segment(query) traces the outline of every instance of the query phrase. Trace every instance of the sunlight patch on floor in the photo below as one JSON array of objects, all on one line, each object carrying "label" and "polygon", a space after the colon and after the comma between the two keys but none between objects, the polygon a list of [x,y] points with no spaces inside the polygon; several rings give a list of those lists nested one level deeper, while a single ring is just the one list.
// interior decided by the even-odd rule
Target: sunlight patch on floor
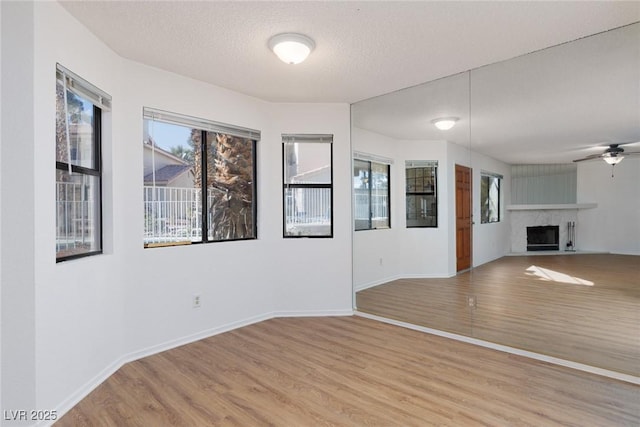
[{"label": "sunlight patch on floor", "polygon": [[594,282],[572,276],[567,274],[544,268],[533,265],[526,269],[528,275],[532,276],[536,276],[545,281],[551,281],[561,283],[581,285],[588,286],[594,286]]}]

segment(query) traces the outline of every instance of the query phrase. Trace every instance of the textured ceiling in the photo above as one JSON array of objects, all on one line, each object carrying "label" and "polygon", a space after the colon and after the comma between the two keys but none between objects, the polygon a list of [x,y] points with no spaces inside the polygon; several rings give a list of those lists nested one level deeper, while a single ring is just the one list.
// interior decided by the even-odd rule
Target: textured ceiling
[{"label": "textured ceiling", "polygon": [[[547,60],[548,71],[529,61],[554,46],[640,21],[640,1],[562,2],[519,1],[515,2],[399,1],[354,2],[310,1],[277,2],[163,1],[73,1],[60,3],[75,17],[116,52],[126,58],[269,101],[278,102],[364,102],[354,106],[354,125],[400,139],[449,140],[509,163],[564,162],[599,151],[608,143],[640,140],[639,38],[633,34],[625,57],[632,62],[622,62],[617,50],[605,45],[595,57],[586,51],[575,55],[567,49]],[[270,37],[281,32],[300,32],[314,39],[317,47],[303,64],[284,65],[266,46]],[[429,120],[450,114],[462,118],[456,127],[447,133],[435,131]],[[534,51],[538,53],[500,63]]]},{"label": "textured ceiling", "polygon": [[[640,142],[640,24],[633,24],[483,67],[356,103],[352,107],[353,125],[401,140],[448,140],[464,146],[472,145],[474,150],[509,163],[535,163],[566,162],[605,150],[603,144]],[[461,119],[451,131],[442,132],[432,126],[431,119],[455,115]],[[640,143],[626,148],[640,151]]]},{"label": "textured ceiling", "polygon": [[[133,60],[270,101],[291,102],[354,102],[456,73],[640,20],[640,2],[360,2],[302,1],[298,2],[140,1],[72,1],[60,3],[73,15],[116,52]],[[280,32],[301,32],[316,40],[316,49],[305,63],[293,66],[282,63],[267,47],[268,38]]]}]

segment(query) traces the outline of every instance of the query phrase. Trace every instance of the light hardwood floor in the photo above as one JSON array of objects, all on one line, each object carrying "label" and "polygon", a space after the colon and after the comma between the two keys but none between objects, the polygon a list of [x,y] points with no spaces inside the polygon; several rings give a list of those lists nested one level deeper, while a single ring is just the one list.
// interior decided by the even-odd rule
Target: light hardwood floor
[{"label": "light hardwood floor", "polygon": [[[575,255],[505,257],[449,279],[402,279],[361,291],[356,294],[356,303],[358,310],[376,315],[552,356],[635,376],[640,376],[640,256],[581,254]],[[476,307],[469,307],[468,296],[476,297]]]},{"label": "light hardwood floor", "polygon": [[291,318],[273,319],[212,337],[127,364],[101,385],[62,418],[55,426],[264,426],[476,426],[640,426],[640,387],[586,373],[358,317],[329,318]]}]

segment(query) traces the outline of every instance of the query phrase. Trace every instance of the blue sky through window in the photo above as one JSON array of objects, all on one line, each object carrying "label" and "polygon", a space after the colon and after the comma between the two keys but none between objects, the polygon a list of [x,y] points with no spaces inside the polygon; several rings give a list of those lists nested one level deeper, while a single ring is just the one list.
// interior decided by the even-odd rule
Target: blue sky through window
[{"label": "blue sky through window", "polygon": [[190,135],[191,129],[187,127],[164,123],[157,121],[146,121],[148,124],[148,133],[152,136],[158,147],[170,152],[172,147],[181,146],[186,148],[190,148],[188,143]]}]

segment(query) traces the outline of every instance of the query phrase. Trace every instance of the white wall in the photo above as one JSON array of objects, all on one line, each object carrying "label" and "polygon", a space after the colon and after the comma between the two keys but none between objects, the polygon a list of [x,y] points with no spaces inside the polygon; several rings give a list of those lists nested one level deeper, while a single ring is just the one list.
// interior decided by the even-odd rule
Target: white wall
[{"label": "white wall", "polygon": [[[263,199],[264,206],[270,207],[263,229],[271,240],[278,242],[278,247],[271,247],[272,257],[265,258],[265,268],[271,275],[271,282],[275,285],[274,308],[276,312],[286,315],[312,314],[317,312],[342,314],[352,309],[351,208],[351,175],[350,110],[348,105],[324,104],[281,104],[269,107],[272,138],[264,144],[263,158],[270,166],[270,175],[264,183],[270,185],[265,193],[274,196],[271,200]],[[333,197],[334,239],[312,239],[298,238],[282,239],[283,204],[282,199],[282,151],[281,136],[285,133],[333,134]]]},{"label": "white wall", "polygon": [[[354,287],[356,291],[403,277],[449,277],[456,274],[455,185],[455,164],[473,168],[473,213],[476,220],[473,232],[473,265],[477,266],[501,257],[510,251],[509,216],[504,208],[510,199],[510,168],[507,164],[471,151],[465,147],[445,141],[401,141],[358,128],[352,128],[353,150],[394,159],[391,171],[391,229],[359,231],[354,233],[354,253],[353,257]],[[405,228],[405,160],[438,160],[438,228]],[[502,201],[500,223],[480,224],[480,177],[482,170],[504,175],[501,191]]]},{"label": "white wall", "polygon": [[[81,389],[110,368],[124,353],[124,336],[125,328],[123,304],[124,291],[127,285],[121,257],[115,256],[113,234],[115,219],[113,154],[115,142],[120,142],[120,136],[112,123],[123,89],[121,85],[123,61],[69,16],[57,3],[35,3],[34,86],[35,136],[35,154],[31,163],[35,165],[35,233],[37,244],[31,256],[35,265],[36,294],[35,298],[36,342],[36,409],[54,409],[83,395]],[[105,254],[56,264],[55,243],[55,168],[53,160],[55,155],[55,73],[57,62],[114,96],[114,114],[103,114],[103,222]]]},{"label": "white wall", "polygon": [[[0,5],[0,75],[2,77],[2,44],[1,40],[3,39],[2,34],[2,5]],[[0,408],[4,407],[2,404],[2,364],[0,361]],[[3,139],[2,128],[2,102],[0,101],[0,141]],[[2,283],[2,245],[0,241],[0,283]],[[0,197],[0,237],[2,234],[2,197]],[[2,318],[2,290],[0,285],[0,323]],[[2,353],[2,329],[0,326],[0,360]],[[2,95],[2,78],[0,77],[0,99],[4,99]],[[2,165],[2,144],[0,143],[0,165]],[[2,175],[0,172],[0,189],[2,189]]]},{"label": "white wall", "polygon": [[597,207],[592,209],[583,209],[578,211],[576,227],[576,246],[578,250],[610,252],[624,254],[640,255],[640,158],[628,156],[614,168],[614,178],[610,166],[601,161],[583,162],[578,164],[577,203],[597,203]]},{"label": "white wall", "polygon": [[[2,337],[3,409],[68,409],[125,361],[248,323],[280,315],[350,314],[352,306],[351,279],[351,256],[349,106],[344,104],[273,104],[125,60],[106,47],[55,2],[27,3],[25,15],[3,4],[3,23],[16,22],[10,30],[3,25],[2,183],[18,181],[22,185],[2,188],[2,205],[15,207],[2,211]],[[144,249],[142,240],[143,220],[142,182],[143,152],[142,107],[146,106],[261,130],[263,135],[257,150],[258,240],[164,248]],[[113,96],[113,111],[103,116],[103,202],[104,254],[61,263],[55,263],[55,208],[55,67],[56,61]],[[281,133],[334,133],[334,239],[282,239],[282,184]],[[21,60],[13,64],[19,90],[7,92],[5,40]],[[13,128],[7,127],[7,104],[20,116]],[[192,296],[200,293],[203,306],[192,309]],[[4,37],[9,30],[23,34],[26,39]],[[5,135],[21,143],[6,145]],[[13,162],[6,162],[8,146]]]},{"label": "white wall", "polygon": [[[399,243],[397,256],[400,263],[400,273],[402,277],[443,277],[453,275],[448,269],[448,233],[451,213],[447,202],[448,198],[449,186],[446,178],[451,167],[447,159],[448,142],[444,141],[397,141],[398,152],[397,157],[396,179],[393,187],[396,195],[394,199],[395,205],[392,212],[398,219],[398,226],[396,230]],[[405,171],[405,164],[406,160],[438,160],[437,191],[438,217],[438,228],[406,228]]]},{"label": "white wall", "polygon": [[[429,277],[455,275],[454,164],[462,164],[474,168],[474,217],[479,218],[479,172],[483,169],[504,174],[504,206],[508,203],[509,170],[502,163],[469,153],[466,148],[443,142],[397,141],[359,129],[352,129],[352,149],[392,158],[392,229],[352,233],[351,210],[351,165],[348,106],[343,104],[273,104],[125,60],[106,47],[55,2],[22,3],[2,2],[2,74],[0,203],[2,207],[0,257],[1,293],[2,409],[67,409],[125,361],[234,327],[278,315],[350,314],[351,310],[351,283],[361,286],[405,276]],[[262,138],[258,145],[258,240],[152,249],[142,247],[142,108],[146,106],[262,130]],[[54,244],[55,72],[56,61],[113,95],[113,112],[104,115],[103,163],[104,255],[56,264]],[[282,239],[282,168],[280,135],[284,133],[334,133],[334,239]],[[598,202],[598,209],[579,211],[578,248],[640,254],[640,159],[629,158],[616,168],[616,178],[610,179],[610,169],[595,162],[581,164],[578,171],[578,202]],[[439,229],[404,229],[404,160],[439,160]],[[474,266],[498,257],[508,250],[508,214],[503,223],[475,225],[474,232]],[[202,308],[193,309],[190,302],[195,292],[202,296]]]},{"label": "white wall", "polygon": [[[359,290],[401,277],[401,254],[399,250],[400,244],[397,230],[402,226],[400,221],[404,219],[395,210],[402,199],[398,195],[395,184],[400,179],[398,169],[404,168],[396,160],[390,167],[391,173],[390,179],[391,185],[391,229],[351,231],[353,235],[353,281],[355,290]],[[354,127],[351,132],[352,150],[395,160],[397,149],[395,140],[373,132]],[[350,176],[350,189],[353,185],[353,180]],[[353,224],[350,224],[350,230],[353,230]],[[350,206],[354,203],[350,200]]]},{"label": "white wall", "polygon": [[[118,96],[120,116],[116,116],[115,97],[113,124],[117,124],[119,144],[114,144],[114,188],[120,189],[114,218],[121,220],[115,224],[115,245],[127,260],[122,269],[127,286],[124,292],[124,317],[126,324],[136,326],[127,328],[125,336],[125,349],[127,353],[143,354],[154,351],[165,343],[199,334],[220,327],[259,318],[273,312],[273,286],[263,273],[266,266],[275,263],[264,253],[270,249],[269,238],[265,236],[268,194],[278,200],[282,196],[266,185],[271,170],[280,170],[280,164],[270,165],[264,154],[271,137],[265,129],[269,123],[265,114],[267,104],[259,100],[125,60],[124,69],[128,88]],[[143,124],[142,113],[143,107],[150,107],[196,117],[200,117],[249,128],[264,130],[257,148],[258,222],[258,240],[181,247],[142,249],[143,210],[141,169],[143,162]],[[201,295],[202,307],[195,310],[191,307],[194,293]]]},{"label": "white wall", "polygon": [[[511,201],[511,165],[472,151],[471,163],[473,170],[473,216],[474,220],[473,233],[473,267],[478,266],[502,257],[510,251],[511,245],[511,214],[505,208]],[[481,174],[484,171],[503,175],[500,192],[501,201],[500,206],[500,222],[481,224],[481,209],[480,198]]]},{"label": "white wall", "polygon": [[0,168],[0,202],[2,206],[0,251],[2,268],[0,280],[1,288],[1,368],[2,374],[1,381],[2,409],[13,410],[29,409],[35,407],[35,348],[36,344],[35,313],[35,290],[33,248],[35,243],[34,222],[34,163],[34,104],[32,83],[34,62],[33,49],[20,47],[33,45],[33,5],[29,3],[11,2],[1,2],[2,84],[2,127],[1,131],[2,153]]},{"label": "white wall", "polygon": [[[450,209],[448,190],[448,177],[451,166],[448,160],[448,143],[444,141],[422,141],[396,140],[370,131],[353,127],[352,132],[352,150],[392,159],[390,179],[391,201],[391,229],[363,230],[354,232],[353,275],[354,289],[359,290],[404,277],[445,277],[453,275],[456,269],[451,270],[448,256],[450,243],[449,236]],[[405,164],[406,160],[438,160],[438,228],[406,228],[405,182]]]}]

